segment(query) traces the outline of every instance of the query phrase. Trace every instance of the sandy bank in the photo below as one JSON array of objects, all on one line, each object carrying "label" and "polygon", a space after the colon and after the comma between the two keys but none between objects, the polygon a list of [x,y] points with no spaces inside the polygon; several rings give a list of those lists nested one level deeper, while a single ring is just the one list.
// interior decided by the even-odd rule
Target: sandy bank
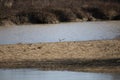
[{"label": "sandy bank", "polygon": [[112,72],[120,72],[120,40],[104,40],[102,41],[94,41],[76,42],[70,42],[52,43],[47,43],[29,44],[22,44],[4,45],[0,45],[0,68],[32,68],[49,69],[66,70],[85,71],[93,71]]}]

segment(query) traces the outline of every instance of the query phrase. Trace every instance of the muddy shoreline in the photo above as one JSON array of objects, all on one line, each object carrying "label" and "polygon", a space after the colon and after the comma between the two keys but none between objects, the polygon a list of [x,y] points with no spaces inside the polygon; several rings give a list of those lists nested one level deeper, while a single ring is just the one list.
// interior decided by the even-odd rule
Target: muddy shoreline
[{"label": "muddy shoreline", "polygon": [[120,69],[119,71],[120,65],[120,58],[116,59],[112,59],[104,60],[81,60],[77,59],[73,60],[75,59],[71,60],[73,59],[67,60],[59,60],[43,61],[36,61],[32,60],[28,61],[30,60],[26,61],[4,61],[6,62],[2,61],[0,63],[0,68],[3,69],[22,69],[20,68],[25,69],[23,68],[27,69],[25,68],[32,69],[36,69],[34,68],[41,70],[55,70],[60,71],[58,70],[63,71],[65,70],[70,71],[75,71],[80,72],[78,71],[89,72],[95,72],[110,73],[120,73]]},{"label": "muddy shoreline", "polygon": [[83,71],[102,72],[120,72],[120,40],[103,40],[101,41],[91,41],[73,42],[69,42],[51,43],[46,43],[28,44],[18,44],[4,45],[0,45],[0,68],[36,68],[44,70],[62,70],[79,71]]}]

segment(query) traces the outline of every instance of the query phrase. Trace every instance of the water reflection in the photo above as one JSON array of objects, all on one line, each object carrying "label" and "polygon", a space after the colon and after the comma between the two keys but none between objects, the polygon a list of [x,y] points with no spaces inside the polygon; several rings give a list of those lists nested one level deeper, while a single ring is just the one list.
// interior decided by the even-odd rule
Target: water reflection
[{"label": "water reflection", "polygon": [[81,22],[75,23],[55,24],[39,25],[33,25],[21,26],[5,27],[0,27],[0,44],[4,44],[21,43],[29,43],[46,42],[54,42],[71,41],[78,41],[95,40],[112,39],[116,38],[116,37],[120,36],[120,21],[111,21],[109,22],[87,22],[79,23]]},{"label": "water reflection", "polygon": [[76,72],[60,71],[43,71],[35,70],[31,69],[33,70],[27,69],[20,69],[16,70],[0,70],[0,80],[119,80],[120,78],[120,74],[108,74],[102,73],[104,74],[100,73],[90,73]]}]

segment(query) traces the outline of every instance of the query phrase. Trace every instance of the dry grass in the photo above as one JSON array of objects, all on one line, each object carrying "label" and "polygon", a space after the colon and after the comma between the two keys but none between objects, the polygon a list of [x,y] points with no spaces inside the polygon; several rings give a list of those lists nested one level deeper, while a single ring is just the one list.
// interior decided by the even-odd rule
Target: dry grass
[{"label": "dry grass", "polygon": [[18,61],[25,60],[41,60],[48,59],[49,60],[54,59],[52,60],[57,59],[107,59],[116,58],[120,58],[120,40],[112,40],[108,41],[99,41],[77,42],[71,42],[55,43],[47,43],[43,44],[45,43],[37,44],[25,44],[9,45],[1,45],[0,48],[0,59],[1,61],[5,59],[6,60],[8,60],[12,58],[12,59],[17,61],[18,59]]},{"label": "dry grass", "polygon": [[[53,43],[49,43],[31,44],[24,44],[6,45],[0,45],[0,68],[33,68],[50,69],[54,69],[73,70],[83,70],[91,68],[95,68],[93,69],[97,70],[97,68],[102,68],[99,70],[105,70],[110,71],[112,70],[107,70],[111,68],[115,70],[116,68],[120,67],[120,40],[106,40],[104,41],[96,41],[78,42],[71,42]],[[120,72],[118,69],[117,68],[118,72]]]}]

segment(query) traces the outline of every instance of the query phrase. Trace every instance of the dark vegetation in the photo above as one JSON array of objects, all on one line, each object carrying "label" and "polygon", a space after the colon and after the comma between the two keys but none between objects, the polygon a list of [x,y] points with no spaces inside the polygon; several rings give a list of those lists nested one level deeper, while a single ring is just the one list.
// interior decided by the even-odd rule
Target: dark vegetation
[{"label": "dark vegetation", "polygon": [[80,21],[87,21],[104,20],[120,20],[120,0],[0,0],[0,24],[4,23],[6,21],[11,22],[15,24],[23,24],[30,23],[34,24],[45,23],[54,23],[63,22]]}]

